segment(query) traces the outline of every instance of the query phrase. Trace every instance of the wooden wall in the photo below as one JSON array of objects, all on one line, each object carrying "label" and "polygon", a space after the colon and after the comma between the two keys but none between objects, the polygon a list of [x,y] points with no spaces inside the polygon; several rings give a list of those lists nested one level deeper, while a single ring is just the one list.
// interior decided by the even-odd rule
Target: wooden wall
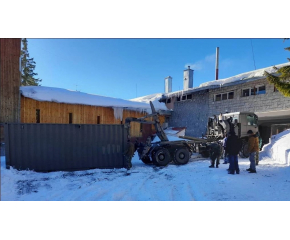
[{"label": "wooden wall", "polygon": [[[72,113],[72,124],[97,124],[97,117],[100,116],[100,124],[121,124],[120,120],[114,118],[114,110],[109,107],[101,107],[85,105],[60,103],[39,101],[21,96],[21,123],[36,123],[36,109],[40,109],[40,123],[54,123],[69,124],[69,113]],[[144,138],[148,135],[148,130],[150,130],[150,134],[155,131],[153,124],[149,129],[143,126],[143,132],[140,132],[140,124],[132,122],[131,125],[131,137]],[[135,111],[124,110],[123,115],[123,123],[127,117],[134,117],[138,118],[146,115],[147,114]],[[165,122],[165,117],[160,115],[160,120],[161,124]]]},{"label": "wooden wall", "polygon": [[19,62],[21,47],[21,39],[0,39],[0,123],[10,122],[11,123],[20,121],[20,90],[19,92],[21,77],[19,67]]}]

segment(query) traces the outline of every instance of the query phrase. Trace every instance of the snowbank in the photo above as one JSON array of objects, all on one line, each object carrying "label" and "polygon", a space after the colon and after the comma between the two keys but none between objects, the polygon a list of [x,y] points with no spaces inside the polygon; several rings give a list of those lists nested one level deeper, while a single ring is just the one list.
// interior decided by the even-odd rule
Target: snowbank
[{"label": "snowbank", "polygon": [[272,159],[276,162],[278,163],[290,165],[290,129],[289,129],[271,137],[271,139],[270,143],[264,146],[263,150],[260,154],[261,157],[268,157]]},{"label": "snowbank", "polygon": [[[228,83],[234,82],[236,81],[249,79],[257,77],[263,77],[264,75],[264,71],[266,71],[269,73],[275,73],[276,71],[272,66],[270,67],[264,68],[248,72],[244,73],[238,75],[223,79],[217,80],[212,81],[201,84],[200,85],[199,87],[203,87],[217,85],[222,85]],[[278,68],[279,68],[290,65],[290,62],[282,64],[276,65],[274,65]]]},{"label": "snowbank", "polygon": [[145,96],[132,99],[129,100],[132,101],[145,103],[148,103],[148,105],[151,100],[156,109],[157,111],[157,108],[163,110],[168,110],[165,104],[158,101],[161,99],[161,98],[163,94],[161,93],[156,93],[158,94],[153,94]]},{"label": "snowbank", "polygon": [[[114,112],[117,117],[120,118],[122,117],[122,110],[117,108],[126,108],[130,110],[147,111],[145,112],[151,113],[150,103],[139,101],[132,101],[121,99],[91,94],[75,91],[59,88],[39,86],[21,86],[20,89],[21,93],[24,97],[31,98],[38,101],[47,101],[60,103],[77,104],[96,106],[109,107],[114,108]],[[155,105],[156,110],[167,110],[165,104],[161,105],[158,101],[159,104]]]}]

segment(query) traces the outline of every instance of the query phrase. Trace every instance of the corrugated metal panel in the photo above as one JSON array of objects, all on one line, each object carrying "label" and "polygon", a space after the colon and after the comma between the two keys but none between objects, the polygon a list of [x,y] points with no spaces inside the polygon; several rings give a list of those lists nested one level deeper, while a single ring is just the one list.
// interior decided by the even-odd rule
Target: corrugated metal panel
[{"label": "corrugated metal panel", "polygon": [[120,168],[125,167],[125,163],[123,155],[126,145],[126,130],[123,125],[107,125],[73,124],[5,124],[5,137],[6,167],[12,166],[17,169],[22,170],[28,169],[41,172],[54,171],[62,171],[79,170],[97,168]]}]

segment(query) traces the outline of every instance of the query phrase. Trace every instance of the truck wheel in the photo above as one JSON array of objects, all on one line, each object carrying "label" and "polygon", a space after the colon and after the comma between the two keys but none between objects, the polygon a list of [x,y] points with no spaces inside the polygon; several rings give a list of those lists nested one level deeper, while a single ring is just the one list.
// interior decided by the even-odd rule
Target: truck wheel
[{"label": "truck wheel", "polygon": [[180,165],[187,164],[189,160],[190,156],[189,158],[189,151],[185,148],[180,148],[176,149],[176,150],[174,154],[174,158],[173,160],[175,164]]},{"label": "truck wheel", "polygon": [[144,164],[152,164],[153,163],[149,156],[145,156],[141,159]]},{"label": "truck wheel", "polygon": [[240,155],[241,158],[248,158],[249,157],[248,146],[248,142],[247,141],[243,141],[242,144],[242,148],[239,155]]},{"label": "truck wheel", "polygon": [[153,163],[157,166],[164,166],[168,165],[171,160],[169,151],[167,149],[163,148],[160,148],[156,149],[156,150],[152,156]]},{"label": "truck wheel", "polygon": [[206,149],[206,151],[202,151],[201,154],[203,158],[208,158],[209,157],[209,153]]}]

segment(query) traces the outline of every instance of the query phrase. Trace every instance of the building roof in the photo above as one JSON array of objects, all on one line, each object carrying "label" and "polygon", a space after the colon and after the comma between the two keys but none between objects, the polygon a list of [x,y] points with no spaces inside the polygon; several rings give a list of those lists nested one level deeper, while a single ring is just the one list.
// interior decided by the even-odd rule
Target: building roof
[{"label": "building roof", "polygon": [[[59,88],[52,87],[38,86],[21,86],[20,89],[21,94],[25,97],[33,99],[39,101],[45,101],[61,103],[76,104],[86,105],[107,107],[118,108],[125,108],[129,110],[145,111],[151,114],[150,104],[146,102],[142,101],[137,101],[127,100],[116,98],[97,95],[76,91]],[[168,110],[164,103],[161,103],[157,101],[159,105],[155,105],[155,109],[158,111],[163,110]]]},{"label": "building roof", "polygon": [[[240,84],[265,78],[264,73],[265,70],[269,73],[275,73],[276,71],[272,66],[264,68],[248,72],[239,74],[228,78],[217,80],[215,80],[203,83],[198,87],[192,88],[189,89],[184,91],[184,90],[174,92],[163,94],[162,98],[160,99],[165,99],[174,96],[179,96],[189,94],[195,92],[211,89],[219,88],[229,86]],[[280,65],[275,65],[278,69],[285,66],[290,66],[290,62],[286,62],[288,63],[278,64]]]}]

